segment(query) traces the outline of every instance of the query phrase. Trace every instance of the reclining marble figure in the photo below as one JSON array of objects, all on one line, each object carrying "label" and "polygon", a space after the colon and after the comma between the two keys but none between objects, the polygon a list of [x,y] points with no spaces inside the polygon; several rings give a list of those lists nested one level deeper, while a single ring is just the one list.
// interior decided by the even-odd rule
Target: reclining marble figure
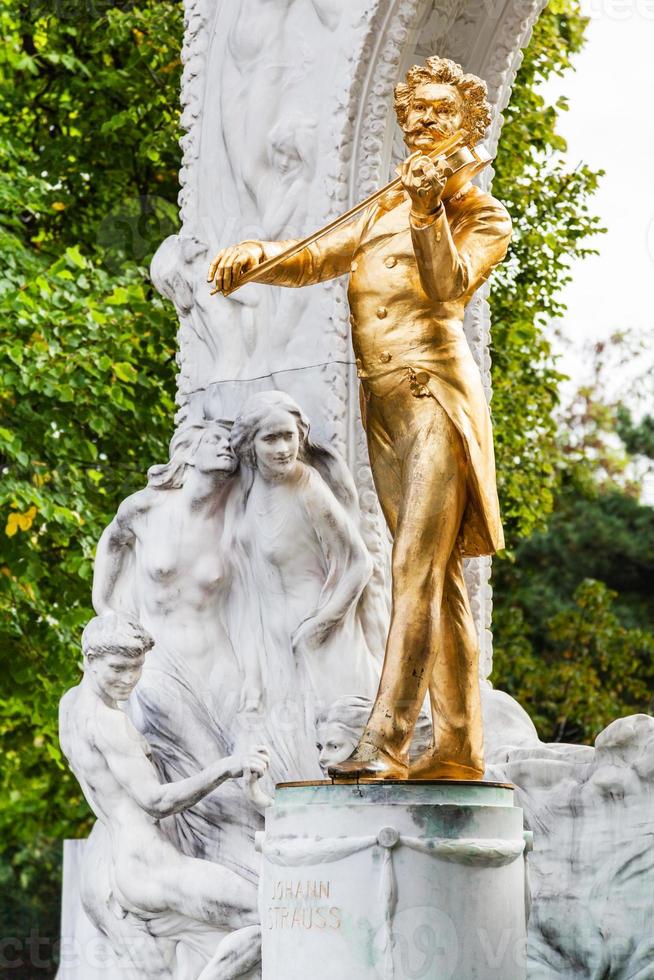
[{"label": "reclining marble figure", "polygon": [[[257,964],[260,954],[256,885],[221,865],[181,854],[160,829],[160,820],[192,806],[227,780],[245,776],[251,781],[264,775],[268,766],[268,749],[258,746],[242,757],[227,757],[183,780],[161,784],[151,760],[149,746],[122,708],[140,678],[146,653],[154,642],[140,625],[113,612],[91,620],[83,633],[84,675],[80,684],[66,693],[60,706],[60,739],[62,748],[93,812],[109,833],[113,901],[121,912],[147,921],[172,912],[179,917],[180,935],[190,926],[206,925],[209,930],[234,930],[221,944],[196,980],[223,980],[244,975]],[[163,977],[173,975],[164,971],[155,975]]]}]

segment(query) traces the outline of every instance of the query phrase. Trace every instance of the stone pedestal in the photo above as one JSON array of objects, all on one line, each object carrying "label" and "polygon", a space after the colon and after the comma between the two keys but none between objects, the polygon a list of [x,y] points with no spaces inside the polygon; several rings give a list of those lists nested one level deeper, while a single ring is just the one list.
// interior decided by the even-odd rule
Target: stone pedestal
[{"label": "stone pedestal", "polygon": [[258,843],[263,855],[260,897],[263,938],[263,980],[380,980],[523,980],[526,976],[526,933],[528,898],[525,855],[531,847],[530,835],[523,832],[523,811],[513,805],[513,787],[503,784],[441,781],[420,783],[308,783],[280,785]]}]

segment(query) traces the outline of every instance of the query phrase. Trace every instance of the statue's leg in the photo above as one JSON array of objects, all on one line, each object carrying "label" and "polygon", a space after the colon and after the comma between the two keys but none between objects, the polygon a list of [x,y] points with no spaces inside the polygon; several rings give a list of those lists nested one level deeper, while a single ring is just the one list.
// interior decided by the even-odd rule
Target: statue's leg
[{"label": "statue's leg", "polygon": [[[399,391],[392,400],[372,397],[368,406],[368,425],[384,429],[387,445],[399,462],[400,494],[393,548],[393,611],[379,691],[371,717],[357,749],[350,759],[329,770],[335,775],[381,778],[407,778],[409,748],[415,724],[427,692],[441,645],[441,615],[447,566],[456,545],[466,501],[466,459],[461,437],[440,405],[433,398],[416,398]],[[384,500],[388,484],[387,456],[371,453],[373,473],[385,514],[392,509]]]},{"label": "statue's leg", "polygon": [[197,980],[233,980],[249,973],[261,961],[261,926],[250,926],[235,931],[221,942],[215,954],[200,975]]},{"label": "statue's leg", "polygon": [[164,868],[160,868],[150,883],[156,893],[165,894],[168,908],[174,912],[198,922],[224,929],[232,930],[255,925],[258,921],[256,885],[231,870],[213,862],[184,856],[180,856],[177,861],[171,862]]},{"label": "statue's leg", "polygon": [[397,454],[395,446],[385,424],[383,414],[376,410],[378,399],[372,398],[370,408],[366,407],[366,432],[370,464],[377,494],[384,517],[391,535],[395,537],[402,498],[402,460]]},{"label": "statue's leg", "polygon": [[441,622],[441,648],[435,662],[429,686],[434,732],[434,746],[412,764],[409,778],[418,779],[456,778],[481,779],[484,773],[482,712],[479,679],[479,651],[478,640],[465,582],[461,555],[455,550],[448,564],[444,588]]}]

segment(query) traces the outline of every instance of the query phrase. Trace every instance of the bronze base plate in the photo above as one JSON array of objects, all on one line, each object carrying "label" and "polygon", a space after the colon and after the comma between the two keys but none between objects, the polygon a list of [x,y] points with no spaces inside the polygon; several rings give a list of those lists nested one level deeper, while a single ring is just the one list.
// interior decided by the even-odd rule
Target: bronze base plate
[{"label": "bronze base plate", "polygon": [[376,785],[391,786],[395,785],[404,786],[436,786],[449,785],[462,786],[466,785],[473,786],[487,786],[496,788],[515,789],[514,784],[481,780],[460,780],[450,779],[422,780],[374,779],[369,777],[360,779],[354,778],[337,778],[325,780],[307,781],[297,781],[283,782],[276,784],[276,788],[322,787],[326,786],[351,785]]}]

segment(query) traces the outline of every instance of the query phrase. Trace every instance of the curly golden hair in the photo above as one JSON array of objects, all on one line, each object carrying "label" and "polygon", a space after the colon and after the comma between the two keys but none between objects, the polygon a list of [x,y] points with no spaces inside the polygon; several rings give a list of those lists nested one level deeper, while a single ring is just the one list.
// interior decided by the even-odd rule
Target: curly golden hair
[{"label": "curly golden hair", "polygon": [[456,88],[462,100],[463,112],[463,128],[466,134],[466,146],[473,147],[482,140],[491,121],[491,108],[487,98],[487,84],[475,75],[464,73],[461,66],[449,59],[434,56],[427,59],[425,65],[415,65],[407,72],[406,83],[400,83],[396,86],[394,105],[400,126],[404,129],[415,90],[420,84],[429,83],[449,84]]}]

